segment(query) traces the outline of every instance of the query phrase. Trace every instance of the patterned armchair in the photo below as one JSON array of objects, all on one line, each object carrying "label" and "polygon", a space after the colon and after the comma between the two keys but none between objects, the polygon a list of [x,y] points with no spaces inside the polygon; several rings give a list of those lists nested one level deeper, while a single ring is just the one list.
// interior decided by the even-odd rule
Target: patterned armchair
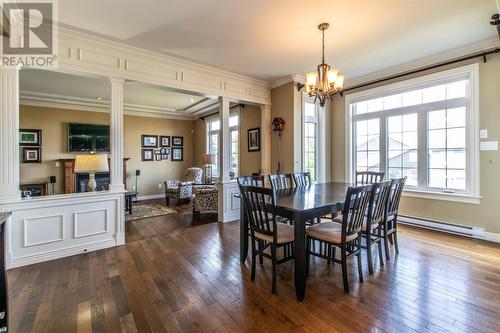
[{"label": "patterned armchair", "polygon": [[178,200],[178,202],[185,199],[190,199],[192,195],[192,191],[193,183],[201,183],[203,170],[200,168],[191,167],[187,169],[184,176],[181,180],[169,180],[165,181],[165,191],[166,205],[169,206],[169,199],[173,198]]},{"label": "patterned armchair", "polygon": [[193,186],[193,214],[195,215],[201,212],[218,212],[218,191],[216,186],[212,185],[206,186]]}]

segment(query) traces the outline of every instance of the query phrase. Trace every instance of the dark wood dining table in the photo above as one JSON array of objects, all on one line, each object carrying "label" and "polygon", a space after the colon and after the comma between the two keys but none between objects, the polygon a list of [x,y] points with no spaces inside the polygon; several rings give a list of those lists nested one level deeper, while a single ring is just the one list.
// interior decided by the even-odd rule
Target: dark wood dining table
[{"label": "dark wood dining table", "polygon": [[[276,213],[281,216],[293,221],[295,233],[294,262],[294,276],[296,297],[299,301],[303,301],[305,295],[306,279],[306,221],[312,220],[331,213],[334,214],[342,209],[348,187],[354,184],[337,182],[329,182],[285,189],[276,191]],[[240,260],[243,264],[247,258],[249,241],[248,232],[249,225],[246,217],[244,213],[244,203],[241,199],[240,226]]]}]

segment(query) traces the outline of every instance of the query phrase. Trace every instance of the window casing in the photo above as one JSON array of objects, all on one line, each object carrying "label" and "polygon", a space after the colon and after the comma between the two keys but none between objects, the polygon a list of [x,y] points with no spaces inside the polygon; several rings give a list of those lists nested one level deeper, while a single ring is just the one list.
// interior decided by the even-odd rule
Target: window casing
[{"label": "window casing", "polygon": [[406,188],[406,194],[418,196],[442,198],[460,201],[475,202],[479,199],[478,132],[477,110],[478,76],[477,64],[462,67],[345,96],[348,116],[346,122],[348,137],[346,150],[348,163],[347,178],[352,181],[357,170],[384,171],[388,178],[408,177]]},{"label": "window casing", "polygon": [[304,102],[303,123],[303,154],[302,158],[303,164],[303,171],[311,173],[311,181],[317,181],[318,179],[319,165],[318,160],[319,122],[319,105],[315,104],[311,101],[306,99]]}]

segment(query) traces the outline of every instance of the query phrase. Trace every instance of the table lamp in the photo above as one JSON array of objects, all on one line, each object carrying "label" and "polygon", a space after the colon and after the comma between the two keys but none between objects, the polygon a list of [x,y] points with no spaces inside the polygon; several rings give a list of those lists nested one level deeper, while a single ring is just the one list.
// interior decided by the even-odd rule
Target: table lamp
[{"label": "table lamp", "polygon": [[212,165],[216,163],[216,155],[214,154],[203,154],[202,157],[202,163],[205,167],[205,183],[211,183],[212,181]]},{"label": "table lamp", "polygon": [[77,155],[75,160],[74,173],[88,173],[89,175],[88,186],[87,184],[88,191],[92,192],[96,190],[95,172],[109,172],[109,166],[108,159],[106,154],[90,154],[88,155]]}]

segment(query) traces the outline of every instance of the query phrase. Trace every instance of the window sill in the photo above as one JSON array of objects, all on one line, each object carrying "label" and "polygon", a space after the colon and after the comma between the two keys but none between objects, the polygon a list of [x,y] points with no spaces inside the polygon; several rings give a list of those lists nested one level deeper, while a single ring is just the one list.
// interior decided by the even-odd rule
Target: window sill
[{"label": "window sill", "polygon": [[449,201],[456,202],[474,204],[480,204],[481,196],[467,195],[463,194],[449,193],[444,193],[424,191],[417,190],[411,189],[404,189],[403,196],[407,197],[411,197],[428,199]]}]

